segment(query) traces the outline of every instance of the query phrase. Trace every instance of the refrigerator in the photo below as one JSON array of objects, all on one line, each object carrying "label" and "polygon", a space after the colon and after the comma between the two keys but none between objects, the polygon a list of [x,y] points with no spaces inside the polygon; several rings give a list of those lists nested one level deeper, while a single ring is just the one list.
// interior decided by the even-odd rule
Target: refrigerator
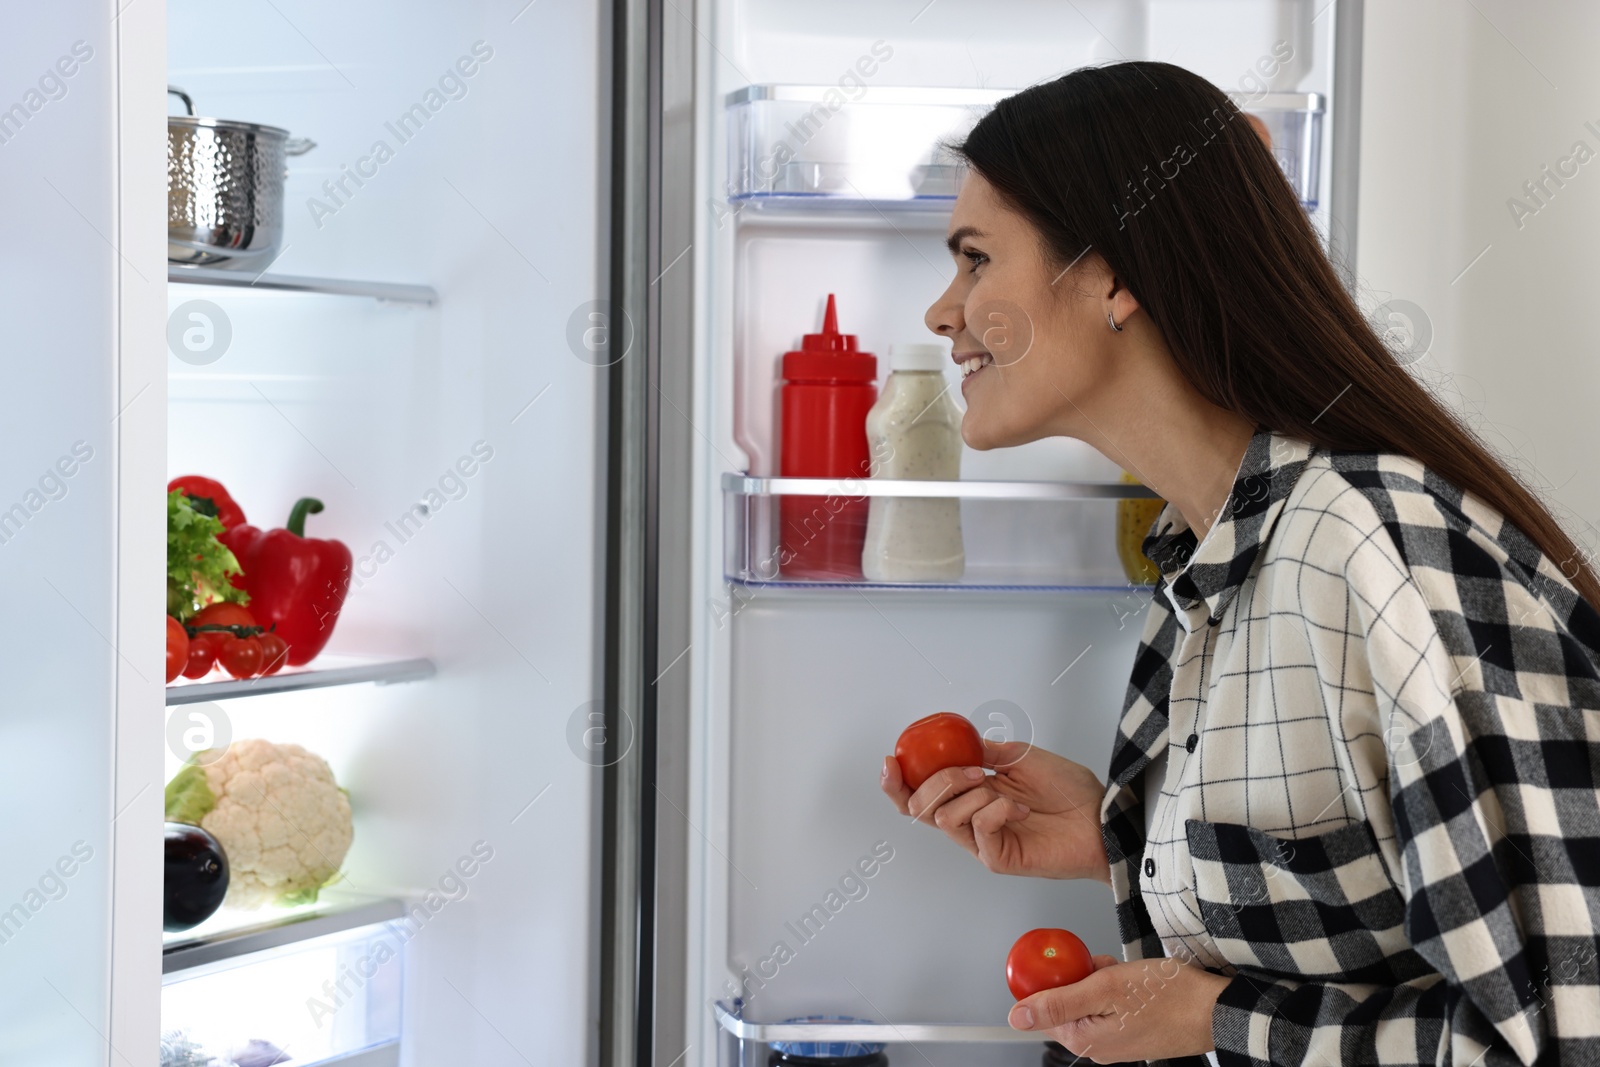
[{"label": "refrigerator", "polygon": [[[1340,263],[1354,264],[1363,13],[1359,0],[1129,0],[849,3],[833,0],[485,0],[324,5],[295,0],[66,0],[17,15],[0,44],[0,180],[14,209],[0,217],[6,446],[0,454],[0,581],[13,608],[3,626],[6,878],[0,896],[0,1060],[92,1064],[235,1061],[268,1043],[298,1064],[757,1064],[775,1041],[881,1041],[893,1063],[1031,1065],[1044,1046],[1005,1027],[1004,953],[1030,927],[1068,926],[1096,952],[1118,951],[1112,901],[1104,886],[997,877],[895,811],[877,789],[878,767],[906,723],[937,710],[964,713],[988,736],[1027,740],[1103,771],[1149,592],[1123,574],[1114,541],[1121,471],[1065,439],[962,457],[962,480],[926,490],[960,502],[968,569],[941,585],[794,578],[778,563],[780,498],[876,491],[780,478],[775,405],[779,356],[818,329],[826,296],[885,374],[890,345],[931,340],[921,316],[952,275],[943,239],[958,172],[945,147],[1005,93],[1089,63],[1165,59],[1206,75],[1272,126],[1278,155]],[[257,526],[281,526],[300,497],[324,502],[306,532],[351,548],[351,588],[327,651],[306,668],[257,682],[162,682],[163,492],[185,473],[221,479]],[[250,738],[301,746],[327,759],[353,810],[354,840],[339,878],[310,906],[218,916],[184,933],[161,932],[163,786],[196,751]],[[287,161],[281,249],[250,268],[172,265],[163,231],[170,85],[202,115],[272,125],[315,144]]]}]

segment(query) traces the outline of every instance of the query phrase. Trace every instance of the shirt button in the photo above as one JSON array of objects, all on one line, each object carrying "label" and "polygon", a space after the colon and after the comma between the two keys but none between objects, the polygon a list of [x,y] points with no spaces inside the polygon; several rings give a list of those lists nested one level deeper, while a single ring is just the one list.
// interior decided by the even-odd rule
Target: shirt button
[{"label": "shirt button", "polygon": [[1186,751],[1190,753],[1194,752],[1199,740],[1197,734],[1192,734],[1187,738],[1186,745]]},{"label": "shirt button", "polygon": [[1153,878],[1155,873],[1155,864],[1153,858],[1146,858],[1144,864],[1144,872],[1147,877]]}]

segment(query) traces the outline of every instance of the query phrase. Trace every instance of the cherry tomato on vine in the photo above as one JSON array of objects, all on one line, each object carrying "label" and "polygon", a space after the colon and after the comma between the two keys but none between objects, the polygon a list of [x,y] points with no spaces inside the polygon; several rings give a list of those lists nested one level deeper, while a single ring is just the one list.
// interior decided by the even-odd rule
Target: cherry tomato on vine
[{"label": "cherry tomato on vine", "polygon": [[217,653],[217,661],[233,678],[240,679],[252,677],[260,671],[262,664],[262,650],[259,638],[254,636],[241,638],[230,635],[225,635]]},{"label": "cherry tomato on vine", "polygon": [[1094,965],[1088,949],[1077,936],[1063,929],[1043,928],[1027,932],[1018,939],[1007,956],[1006,967],[1007,984],[1013,996],[1020,1001],[1042,990],[1073,984],[1093,973]]},{"label": "cherry tomato on vine", "polygon": [[896,743],[894,755],[906,785],[914,791],[936,772],[950,767],[982,766],[984,753],[981,739],[974,725],[962,715],[942,711],[918,720],[905,729]]},{"label": "cherry tomato on vine", "polygon": [[187,665],[189,653],[189,638],[183,625],[169,615],[166,619],[167,626],[166,647],[166,683],[172,683]]},{"label": "cherry tomato on vine", "polygon": [[187,661],[182,673],[185,678],[200,679],[210,672],[215,664],[218,638],[227,635],[203,632],[189,640]]},{"label": "cherry tomato on vine", "polygon": [[259,673],[264,676],[275,674],[287,663],[288,643],[274,632],[265,632],[257,638],[262,651],[262,666]]}]

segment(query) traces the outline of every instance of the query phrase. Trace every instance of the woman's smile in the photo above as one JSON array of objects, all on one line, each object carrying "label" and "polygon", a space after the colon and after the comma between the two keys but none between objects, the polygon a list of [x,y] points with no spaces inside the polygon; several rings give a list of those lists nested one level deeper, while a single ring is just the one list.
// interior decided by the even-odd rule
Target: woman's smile
[{"label": "woman's smile", "polygon": [[993,364],[993,356],[986,352],[976,352],[953,353],[952,358],[960,369],[962,378],[961,385],[964,394],[967,390],[970,380],[982,369]]}]

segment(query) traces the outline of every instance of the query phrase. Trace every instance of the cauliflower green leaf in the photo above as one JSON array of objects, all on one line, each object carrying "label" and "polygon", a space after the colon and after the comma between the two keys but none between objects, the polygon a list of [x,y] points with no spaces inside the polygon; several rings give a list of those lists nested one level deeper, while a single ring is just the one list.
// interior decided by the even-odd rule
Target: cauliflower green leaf
[{"label": "cauliflower green leaf", "polygon": [[205,815],[209,814],[216,806],[216,798],[208,783],[204,768],[191,758],[165,787],[165,820],[200,826]]}]

